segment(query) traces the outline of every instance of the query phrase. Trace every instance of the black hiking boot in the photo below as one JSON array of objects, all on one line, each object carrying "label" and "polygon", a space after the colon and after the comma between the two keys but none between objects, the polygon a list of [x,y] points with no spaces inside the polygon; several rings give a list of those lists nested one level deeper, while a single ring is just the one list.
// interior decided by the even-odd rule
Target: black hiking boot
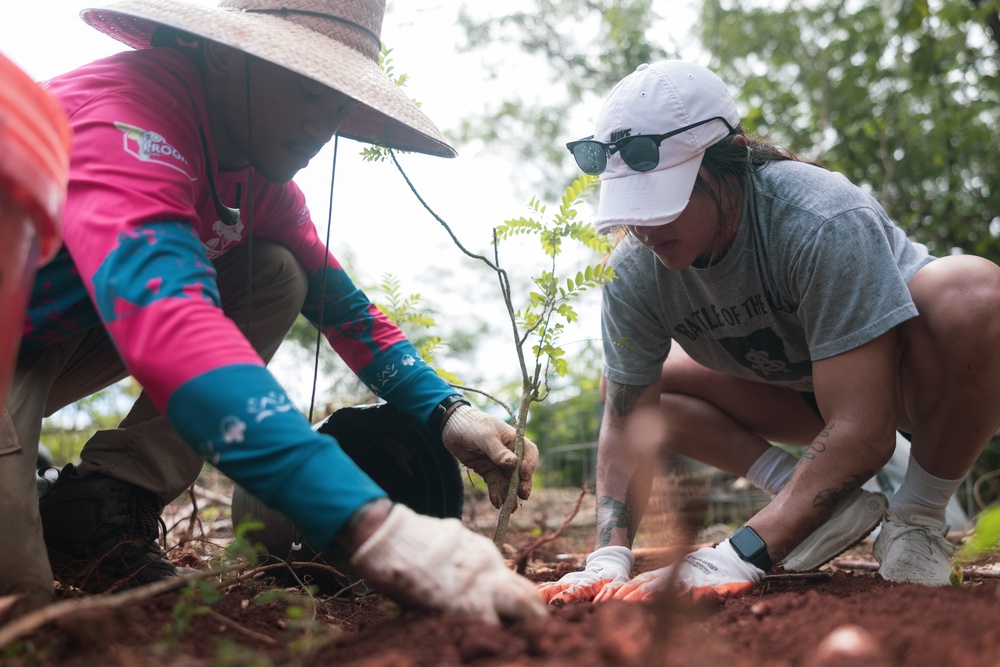
[{"label": "black hiking boot", "polygon": [[159,515],[163,507],[155,495],[131,484],[100,474],[80,476],[72,464],[66,464],[55,483],[39,499],[45,541],[55,578],[63,584],[93,593],[134,587],[178,576],[177,568],[165,558],[157,540],[162,522]]}]

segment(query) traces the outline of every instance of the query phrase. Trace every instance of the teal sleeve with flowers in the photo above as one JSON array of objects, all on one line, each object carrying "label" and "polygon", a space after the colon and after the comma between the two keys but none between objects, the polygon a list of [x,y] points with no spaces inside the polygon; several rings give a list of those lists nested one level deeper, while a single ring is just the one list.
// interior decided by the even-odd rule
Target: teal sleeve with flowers
[{"label": "teal sleeve with flowers", "polygon": [[308,542],[318,548],[327,547],[352,514],[363,504],[386,495],[346,454],[333,438],[314,431],[270,373],[263,367],[247,364],[223,367],[196,377],[178,388],[168,403],[167,415],[180,436],[199,454],[267,505],[280,511],[294,523]]}]

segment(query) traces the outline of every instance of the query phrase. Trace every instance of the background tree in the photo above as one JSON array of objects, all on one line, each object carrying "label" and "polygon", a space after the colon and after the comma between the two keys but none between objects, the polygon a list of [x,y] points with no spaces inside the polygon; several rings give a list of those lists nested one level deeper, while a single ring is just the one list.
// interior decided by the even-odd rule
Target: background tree
[{"label": "background tree", "polygon": [[[464,120],[457,137],[461,143],[479,139],[494,148],[511,151],[513,161],[527,169],[532,190],[543,190],[546,198],[559,196],[564,185],[579,172],[566,161],[565,142],[577,138],[573,132],[587,127],[586,122],[572,120],[584,102],[590,102],[641,63],[665,58],[669,52],[657,37],[657,26],[663,23],[653,9],[654,0],[535,0],[528,9],[493,15],[496,3],[466,3],[460,13],[459,24],[465,31],[468,40],[459,50],[482,52],[485,78],[501,77],[504,67],[514,67],[517,76],[539,69],[547,72],[544,77],[550,86],[538,102],[523,99],[524,86],[511,85],[503,98],[489,104],[482,115]],[[531,61],[531,67],[509,62],[512,53]],[[491,59],[490,52],[508,56]]]},{"label": "background tree", "polygon": [[1000,84],[994,47],[986,28],[988,16],[995,16],[995,1],[981,7],[967,0],[844,3],[839,0],[788,3],[776,8],[754,7],[732,0],[708,0],[704,4],[698,31],[717,71],[745,107],[745,127],[822,162],[871,190],[895,220],[938,255],[960,250],[1000,260],[1000,165],[997,160]]}]

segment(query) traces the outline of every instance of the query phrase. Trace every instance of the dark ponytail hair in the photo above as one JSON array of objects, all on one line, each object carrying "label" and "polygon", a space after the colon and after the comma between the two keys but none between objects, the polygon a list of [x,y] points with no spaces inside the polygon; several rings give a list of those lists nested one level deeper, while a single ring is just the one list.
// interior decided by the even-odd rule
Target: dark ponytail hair
[{"label": "dark ponytail hair", "polygon": [[[783,161],[797,161],[822,166],[815,162],[803,159],[796,154],[785,148],[752,134],[746,134],[742,126],[738,125],[732,134],[707,149],[700,166],[707,171],[714,183],[714,187],[699,174],[696,179],[694,189],[709,197],[719,209],[720,219],[725,220],[723,202],[741,198],[749,186],[752,173],[772,162]],[[746,144],[733,141],[736,136],[744,137]]]}]

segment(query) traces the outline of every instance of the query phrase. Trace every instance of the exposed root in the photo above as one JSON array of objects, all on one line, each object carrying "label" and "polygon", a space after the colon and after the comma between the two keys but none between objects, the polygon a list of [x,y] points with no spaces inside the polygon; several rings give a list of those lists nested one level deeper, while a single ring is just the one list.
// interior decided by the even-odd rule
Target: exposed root
[{"label": "exposed root", "polygon": [[514,559],[514,569],[519,574],[524,575],[526,570],[527,565],[534,551],[541,545],[554,540],[558,538],[578,512],[588,489],[584,486],[580,492],[572,510],[559,527],[559,528],[552,533],[541,536],[517,553]]}]

